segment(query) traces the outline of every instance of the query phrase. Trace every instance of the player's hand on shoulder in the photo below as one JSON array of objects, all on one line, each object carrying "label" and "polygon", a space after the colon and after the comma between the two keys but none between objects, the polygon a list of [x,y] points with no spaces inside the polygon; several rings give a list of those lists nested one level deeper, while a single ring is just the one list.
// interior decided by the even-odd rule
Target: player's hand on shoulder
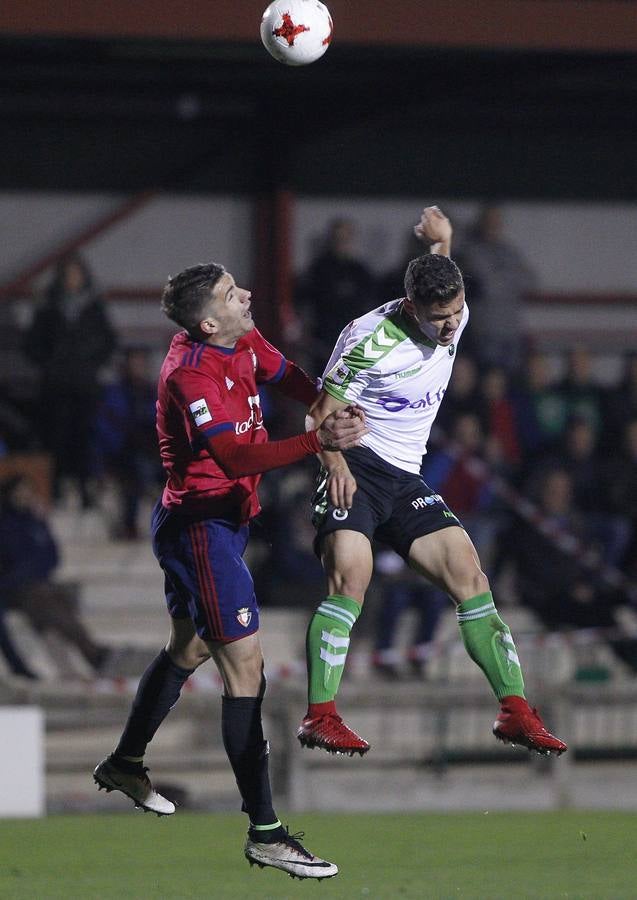
[{"label": "player's hand on shoulder", "polygon": [[431,246],[438,243],[445,243],[450,242],[453,230],[450,221],[440,209],[436,206],[428,206],[423,211],[420,220],[414,228],[415,235],[427,246]]},{"label": "player's hand on shoulder", "polygon": [[354,494],[357,488],[356,481],[343,457],[339,457],[338,462],[328,467],[327,486],[329,499],[333,506],[339,509],[351,509]]},{"label": "player's hand on shoulder", "polygon": [[327,416],[317,430],[319,441],[323,450],[334,451],[344,450],[356,446],[367,432],[363,410],[355,406],[349,406],[334,411]]}]

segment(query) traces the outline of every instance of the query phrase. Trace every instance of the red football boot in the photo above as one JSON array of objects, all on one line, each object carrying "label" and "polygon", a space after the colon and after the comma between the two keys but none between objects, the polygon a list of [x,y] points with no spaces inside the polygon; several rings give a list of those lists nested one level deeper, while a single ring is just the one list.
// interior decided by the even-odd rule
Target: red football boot
[{"label": "red football boot", "polygon": [[547,731],[536,709],[530,707],[524,698],[517,696],[509,696],[502,699],[500,711],[493,725],[493,733],[497,739],[507,743],[519,744],[542,755],[560,754],[567,750],[567,744]]},{"label": "red football boot", "polygon": [[370,744],[347,726],[336,712],[332,712],[312,717],[308,715],[303,720],[297,732],[297,736],[302,746],[310,749],[317,747],[332,753],[347,754],[352,757],[356,752],[362,756],[369,750]]}]

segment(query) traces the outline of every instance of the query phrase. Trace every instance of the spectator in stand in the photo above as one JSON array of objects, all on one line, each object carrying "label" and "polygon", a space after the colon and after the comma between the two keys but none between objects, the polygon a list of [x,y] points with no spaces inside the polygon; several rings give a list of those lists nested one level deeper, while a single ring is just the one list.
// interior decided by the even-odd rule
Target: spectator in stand
[{"label": "spectator in stand", "polygon": [[12,675],[14,675],[31,679],[36,679],[37,677],[33,671],[29,668],[20,652],[14,642],[7,625],[5,618],[6,611],[0,604],[0,653],[3,657]]},{"label": "spectator in stand", "polygon": [[607,477],[606,481],[610,506],[614,514],[626,522],[629,532],[626,549],[620,563],[631,578],[637,578],[637,415],[625,425],[618,449],[607,461]]},{"label": "spectator in stand", "polygon": [[601,473],[601,461],[597,452],[597,439],[593,427],[587,418],[575,417],[568,422],[563,438],[550,459],[555,467],[562,468],[569,472],[572,481],[574,505],[580,510],[588,514],[604,508],[599,496]]},{"label": "spectator in stand", "polygon": [[451,379],[447,390],[444,395],[444,402],[440,407],[436,422],[448,437],[458,416],[463,414],[474,413],[479,408],[478,369],[474,360],[467,354],[457,356]]},{"label": "spectator in stand", "polygon": [[521,363],[525,346],[523,313],[526,296],[536,288],[537,278],[519,250],[510,243],[504,235],[504,220],[501,208],[487,204],[479,213],[457,253],[457,262],[463,273],[474,312],[468,332],[471,350],[477,355],[481,363],[501,365],[513,373]]},{"label": "spectator in stand", "polygon": [[434,637],[443,611],[448,608],[448,598],[443,592],[426,583],[413,572],[396,553],[389,549],[383,549],[375,555],[374,565],[378,586],[381,592],[381,601],[376,623],[374,647],[372,655],[372,668],[381,676],[393,680],[403,678],[402,661],[402,652],[396,646],[397,630],[402,614],[410,608],[414,609],[417,615],[416,626],[405,652],[408,669],[412,675],[421,678],[426,675],[426,667],[432,653]]},{"label": "spectator in stand", "polygon": [[89,487],[91,452],[91,426],[100,391],[100,371],[110,360],[116,345],[116,336],[103,302],[96,290],[90,270],[80,256],[73,254],[60,262],[41,306],[35,310],[32,322],[25,336],[25,352],[39,370],[40,384],[36,415],[43,446],[51,452],[54,460],[54,496],[60,497],[62,479],[67,476],[76,483],[83,507],[92,506],[92,499]]},{"label": "spectator in stand", "polygon": [[480,416],[483,429],[488,438],[496,441],[503,461],[510,471],[516,471],[521,461],[521,451],[514,405],[511,396],[507,372],[503,367],[494,366],[487,370],[480,381]]},{"label": "spectator in stand", "polygon": [[322,250],[301,277],[298,292],[298,300],[305,323],[304,329],[307,336],[312,338],[312,370],[320,370],[345,322],[349,321],[365,312],[375,301],[375,282],[371,271],[357,254],[358,227],[354,220],[347,218],[336,218],[329,223]]},{"label": "spectator in stand", "polygon": [[613,452],[618,444],[618,436],[623,433],[627,424],[631,421],[637,419],[637,352],[627,353],[624,359],[623,373],[618,384],[606,393],[604,407],[604,418],[602,435],[603,449]]},{"label": "spectator in stand", "polygon": [[633,669],[637,669],[637,641],[622,635],[615,611],[628,601],[623,593],[606,585],[595,571],[585,567],[576,551],[577,541],[583,547],[589,546],[590,538],[586,517],[573,505],[573,480],[566,469],[549,469],[542,474],[538,486],[540,521],[532,523],[519,519],[505,538],[514,563],[517,592],[522,603],[530,608],[549,630],[566,629],[601,628],[611,630],[606,636],[609,644],[617,655]]},{"label": "spectator in stand", "polygon": [[323,597],[323,575],[321,566],[312,549],[314,532],[307,515],[307,498],[313,489],[315,465],[302,462],[290,470],[274,470],[261,490],[264,507],[251,528],[252,567],[256,593],[261,605],[295,606],[297,597],[302,595],[306,604],[318,603]]},{"label": "spectator in stand", "polygon": [[115,535],[125,539],[136,539],[139,535],[138,518],[140,502],[150,489],[158,487],[162,480],[162,471],[155,439],[156,388],[149,369],[149,352],[144,348],[133,347],[126,350],[122,358],[120,376],[115,382],[106,386],[103,390],[93,428],[95,439],[96,469],[101,473],[107,473],[114,477],[118,490],[121,512]]},{"label": "spectator in stand", "polygon": [[548,359],[544,354],[534,351],[526,355],[521,380],[513,387],[512,398],[516,416],[517,430],[521,442],[522,454],[525,461],[543,452],[557,443],[561,437],[566,426],[566,403],[564,397],[558,392]]},{"label": "spectator in stand", "polygon": [[[12,476],[0,484],[0,619],[4,610],[16,610],[22,613],[36,633],[45,636],[50,633],[55,633],[77,648],[96,675],[100,672],[110,655],[110,650],[92,639],[79,617],[77,590],[75,584],[53,581],[52,577],[59,562],[58,546],[46,520],[42,505],[27,476]],[[10,666],[15,673],[33,677],[29,667],[19,659],[12,659],[3,647]]]},{"label": "spectator in stand", "polygon": [[567,353],[565,377],[559,382],[557,388],[564,400],[567,420],[576,419],[587,419],[597,435],[600,431],[602,422],[603,396],[602,390],[593,377],[593,362],[591,354],[588,348],[581,346],[575,346]]},{"label": "spectator in stand", "polygon": [[[4,659],[10,671],[14,675],[33,679],[38,678],[29,667],[22,656],[13,639],[6,621],[6,615],[7,609],[0,593],[0,653]],[[2,514],[0,510],[0,525],[2,518]],[[0,436],[0,448],[2,445],[2,439]],[[0,569],[0,580],[2,577],[2,572]]]},{"label": "spectator in stand", "polygon": [[440,494],[463,522],[472,539],[484,566],[488,572],[497,520],[492,516],[495,500],[490,483],[491,470],[483,461],[487,446],[479,418],[475,413],[464,413],[457,417],[450,435],[450,444],[425,454],[420,472],[425,482]]},{"label": "spectator in stand", "polygon": [[382,274],[378,280],[377,296],[380,303],[385,302],[390,299],[403,297],[405,293],[404,286],[404,275],[410,261],[422,254],[422,244],[414,233],[412,228],[406,237],[403,256],[397,266]]},{"label": "spectator in stand", "polygon": [[31,418],[11,397],[5,396],[0,399],[0,457],[11,452],[18,453],[33,451],[38,449],[38,440],[34,430]]},{"label": "spectator in stand", "polygon": [[[607,480],[611,474],[598,452],[598,439],[593,426],[588,418],[575,417],[568,424],[563,439],[554,453],[549,458],[549,465],[568,471],[571,479],[574,506],[587,517],[587,526],[590,539],[602,548],[607,563],[614,566],[621,564],[632,532],[627,518],[613,513]],[[546,467],[546,459],[538,465]]]}]

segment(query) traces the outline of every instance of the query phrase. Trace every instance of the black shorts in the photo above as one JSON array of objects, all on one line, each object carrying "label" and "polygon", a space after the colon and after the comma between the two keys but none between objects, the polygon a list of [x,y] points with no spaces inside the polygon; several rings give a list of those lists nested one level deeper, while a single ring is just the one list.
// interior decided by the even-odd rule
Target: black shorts
[{"label": "black shorts", "polygon": [[338,530],[352,530],[366,535],[370,541],[375,538],[388,545],[406,560],[413,541],[417,538],[450,526],[462,526],[455,514],[448,508],[441,496],[433,491],[419,475],[406,472],[386,462],[368,448],[358,447],[343,453],[357,485],[351,510],[338,510],[330,503],[327,493],[325,470],[321,470],[318,477],[316,491],[312,499],[312,520],[317,532],[313,548],[320,557],[320,545],[324,536]]}]

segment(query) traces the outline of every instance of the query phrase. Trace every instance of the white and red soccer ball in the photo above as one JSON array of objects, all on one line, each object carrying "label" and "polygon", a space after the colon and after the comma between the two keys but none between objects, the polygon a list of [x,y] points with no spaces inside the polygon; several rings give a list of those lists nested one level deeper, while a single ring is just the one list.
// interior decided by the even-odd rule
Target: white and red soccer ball
[{"label": "white and red soccer ball", "polygon": [[278,61],[287,65],[296,66],[312,63],[321,57],[327,50],[332,37],[332,19],[326,6],[318,0],[274,0],[264,12],[260,30],[262,42],[269,53]]}]

